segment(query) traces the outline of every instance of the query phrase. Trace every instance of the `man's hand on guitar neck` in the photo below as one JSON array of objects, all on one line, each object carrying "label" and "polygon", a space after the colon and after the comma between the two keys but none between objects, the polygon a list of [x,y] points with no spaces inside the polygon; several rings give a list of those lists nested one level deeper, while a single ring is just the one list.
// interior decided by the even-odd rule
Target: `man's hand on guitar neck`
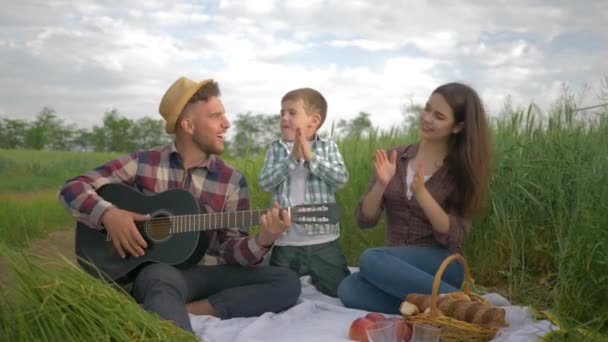
[{"label": "man's hand on guitar neck", "polygon": [[144,255],[144,249],[148,246],[135,225],[135,221],[143,221],[149,219],[149,215],[143,215],[120,209],[116,207],[112,207],[103,214],[101,221],[104,227],[110,236],[113,243],[119,255],[124,259],[126,255],[125,251],[136,257]]},{"label": "man's hand on guitar neck", "polygon": [[291,219],[286,210],[280,208],[278,204],[274,203],[273,208],[261,216],[260,223],[261,228],[256,239],[256,241],[260,247],[269,248],[280,235],[288,229],[291,224]]}]

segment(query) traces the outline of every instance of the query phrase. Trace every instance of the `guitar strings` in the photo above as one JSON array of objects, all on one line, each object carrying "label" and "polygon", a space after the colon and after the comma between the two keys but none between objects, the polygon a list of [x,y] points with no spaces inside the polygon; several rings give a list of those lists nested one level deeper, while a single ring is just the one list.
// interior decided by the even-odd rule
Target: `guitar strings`
[{"label": "guitar strings", "polygon": [[[222,223],[225,217],[227,223],[229,224],[226,228],[233,226],[239,226],[236,221],[244,221],[244,215],[250,214],[250,222],[246,222],[250,224],[259,224],[259,216],[268,209],[252,209],[243,211],[197,214],[156,217],[154,217],[146,221],[136,221],[135,224],[139,231],[148,228],[153,233],[162,233],[168,229],[175,228],[174,223],[181,224],[204,224],[206,219],[211,223],[212,219],[214,223],[218,223],[218,216],[222,216],[219,219]],[[230,225],[230,217],[234,215],[235,225]],[[258,220],[251,220],[254,216],[251,215],[257,212],[259,215],[254,217]],[[243,218],[239,219],[236,215],[243,214]],[[292,209],[292,215],[296,213]]]},{"label": "guitar strings", "polygon": [[[219,213],[197,214],[172,216],[179,218],[173,220],[169,217],[156,217],[146,221],[136,221],[135,224],[138,229],[141,230],[147,227],[154,232],[161,233],[167,228],[171,228],[176,220],[179,225],[183,223],[188,224],[196,223],[194,224],[205,223],[206,218],[209,223],[212,221],[215,223],[225,221],[229,224],[231,220],[230,216],[234,216],[234,221],[243,221],[244,219],[240,219],[236,216],[240,214],[244,216],[248,214],[251,215],[255,213],[261,213],[265,210],[248,210],[236,212],[225,212]],[[247,220],[252,221],[252,224],[258,224],[259,216],[255,216],[256,220],[251,220],[254,216]],[[202,218],[198,218],[199,215]],[[238,227],[238,224],[234,225]],[[209,217],[205,218],[205,216]]]}]

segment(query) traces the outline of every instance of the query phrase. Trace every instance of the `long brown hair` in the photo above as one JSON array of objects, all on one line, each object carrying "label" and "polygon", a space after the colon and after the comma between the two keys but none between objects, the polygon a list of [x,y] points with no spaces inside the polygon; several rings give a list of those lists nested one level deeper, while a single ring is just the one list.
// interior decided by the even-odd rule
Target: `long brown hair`
[{"label": "long brown hair", "polygon": [[447,83],[432,91],[443,96],[453,111],[456,124],[462,122],[463,128],[459,132],[451,135],[449,142],[449,151],[446,160],[456,182],[456,191],[454,199],[456,205],[460,206],[463,213],[466,217],[471,217],[483,210],[485,206],[489,190],[489,181],[493,165],[493,155],[488,120],[481,100],[476,91],[467,85],[459,83]]}]

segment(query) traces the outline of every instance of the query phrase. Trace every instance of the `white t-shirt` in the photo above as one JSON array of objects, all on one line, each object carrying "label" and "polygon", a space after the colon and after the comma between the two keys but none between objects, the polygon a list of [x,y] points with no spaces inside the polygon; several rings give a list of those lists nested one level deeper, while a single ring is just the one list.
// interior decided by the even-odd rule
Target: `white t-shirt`
[{"label": "white t-shirt", "polygon": [[[307,233],[303,227],[295,223],[275,241],[275,245],[282,246],[302,246],[319,244],[329,242],[339,238],[339,233],[334,234],[312,235]],[[300,160],[300,165],[289,173],[289,180],[290,184],[289,193],[289,200],[291,207],[305,203],[306,185],[307,187],[306,181],[310,173],[310,172],[304,165],[304,160]],[[292,149],[293,143],[287,143],[288,148]],[[287,158],[291,158],[290,154]]]}]

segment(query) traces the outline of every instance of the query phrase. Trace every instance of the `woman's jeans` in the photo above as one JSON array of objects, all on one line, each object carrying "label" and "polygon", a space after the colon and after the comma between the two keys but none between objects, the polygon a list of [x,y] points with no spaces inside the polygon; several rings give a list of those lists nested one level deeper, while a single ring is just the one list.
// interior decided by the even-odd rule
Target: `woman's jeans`
[{"label": "woman's jeans", "polygon": [[[408,294],[413,293],[430,294],[432,290],[432,285],[435,274],[443,260],[451,254],[447,249],[437,246],[406,246],[402,247],[388,247],[368,249],[361,254],[359,261],[360,272],[354,273],[343,280],[338,289],[338,296],[346,307],[393,314],[398,314],[400,305]],[[444,272],[440,285],[439,292],[444,293],[458,291],[464,278],[464,269],[460,263],[451,263]]]}]

